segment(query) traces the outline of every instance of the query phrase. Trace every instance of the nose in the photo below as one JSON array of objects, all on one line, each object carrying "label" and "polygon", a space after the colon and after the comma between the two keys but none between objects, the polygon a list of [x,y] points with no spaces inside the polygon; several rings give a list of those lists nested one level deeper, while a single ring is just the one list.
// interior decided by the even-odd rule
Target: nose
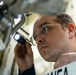
[{"label": "nose", "polygon": [[44,41],[44,37],[40,36],[38,36],[37,35],[36,40],[37,45],[42,45],[40,44],[44,43],[45,39]]}]

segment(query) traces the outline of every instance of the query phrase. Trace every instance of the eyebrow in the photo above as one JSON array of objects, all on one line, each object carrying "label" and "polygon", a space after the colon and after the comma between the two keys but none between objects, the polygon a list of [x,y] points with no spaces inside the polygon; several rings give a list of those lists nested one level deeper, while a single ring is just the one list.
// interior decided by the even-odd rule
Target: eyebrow
[{"label": "eyebrow", "polygon": [[39,28],[41,28],[45,25],[50,23],[47,22],[45,22],[41,24],[40,23]]},{"label": "eyebrow", "polygon": [[[41,24],[37,27],[41,29],[44,25],[49,24],[48,22],[45,22]],[[34,38],[35,33],[34,31],[33,36]]]}]

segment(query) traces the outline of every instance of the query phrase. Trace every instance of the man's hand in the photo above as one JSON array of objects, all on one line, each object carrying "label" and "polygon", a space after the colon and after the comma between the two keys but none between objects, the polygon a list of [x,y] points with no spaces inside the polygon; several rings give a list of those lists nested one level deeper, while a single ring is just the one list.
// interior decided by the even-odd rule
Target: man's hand
[{"label": "man's hand", "polygon": [[54,69],[58,68],[65,65],[70,63],[74,61],[76,61],[76,52],[72,52],[70,53],[66,53],[62,54],[58,60],[56,62],[54,66]]},{"label": "man's hand", "polygon": [[33,64],[33,53],[31,47],[32,46],[28,43],[27,42],[25,46],[21,45],[23,44],[17,43],[16,47],[15,45],[14,53],[15,55],[15,59],[20,70],[22,72],[27,69],[31,67]]}]

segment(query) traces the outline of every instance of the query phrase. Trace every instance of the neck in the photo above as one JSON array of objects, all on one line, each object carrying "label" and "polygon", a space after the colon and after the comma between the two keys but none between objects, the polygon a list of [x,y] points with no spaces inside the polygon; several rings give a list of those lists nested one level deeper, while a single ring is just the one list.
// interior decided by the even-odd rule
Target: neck
[{"label": "neck", "polygon": [[[65,52],[62,53],[56,61],[54,66],[54,70],[55,69],[59,67],[63,66],[74,61],[76,60],[76,45],[74,42],[73,44],[71,44],[67,47]],[[74,59],[75,59],[75,60],[74,60]]]}]

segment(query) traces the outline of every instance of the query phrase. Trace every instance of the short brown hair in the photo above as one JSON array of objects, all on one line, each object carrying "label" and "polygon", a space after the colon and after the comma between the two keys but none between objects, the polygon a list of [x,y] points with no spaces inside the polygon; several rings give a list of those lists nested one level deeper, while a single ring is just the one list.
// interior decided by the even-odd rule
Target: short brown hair
[{"label": "short brown hair", "polygon": [[75,25],[74,21],[73,20],[70,15],[66,14],[59,14],[61,15],[57,15],[56,18],[57,22],[61,24],[62,26],[66,26],[67,27],[69,23],[73,23]]},{"label": "short brown hair", "polygon": [[75,28],[75,37],[76,35],[76,26],[73,20],[70,15],[64,13],[64,14],[57,15],[56,18],[56,22],[58,22],[61,26],[62,24],[62,28],[63,30],[65,26],[66,28],[70,22],[71,23],[74,24]]}]

